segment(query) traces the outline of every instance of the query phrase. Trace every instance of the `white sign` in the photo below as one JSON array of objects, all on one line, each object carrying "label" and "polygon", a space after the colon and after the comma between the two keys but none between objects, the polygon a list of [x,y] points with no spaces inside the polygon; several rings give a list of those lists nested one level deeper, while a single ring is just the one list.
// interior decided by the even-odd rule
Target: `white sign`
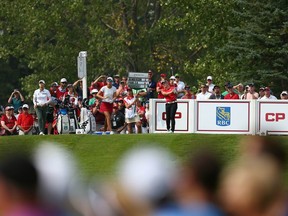
[{"label": "white sign", "polygon": [[258,126],[258,130],[261,132],[259,133],[263,132],[269,134],[288,134],[288,101],[272,101],[274,102],[268,101],[259,101],[258,104],[259,117]]},{"label": "white sign", "polygon": [[[191,126],[190,122],[193,114],[193,109],[191,105],[192,100],[179,100],[177,103],[178,108],[176,112],[175,119],[175,132],[178,133],[191,133],[193,129]],[[156,99],[158,100],[150,100],[150,102],[152,101],[153,105],[151,104],[154,108],[154,111],[150,118],[150,121],[154,123],[152,127],[153,132],[158,133],[165,133],[167,132],[166,121],[166,112],[165,107],[166,105],[165,100]]]},{"label": "white sign", "polygon": [[221,101],[208,100],[204,101],[196,101],[196,123],[195,127],[197,133],[245,133],[243,134],[253,133],[251,126],[252,121],[251,112],[251,106],[250,101],[242,101],[236,100],[232,101],[232,100],[227,101],[223,100]]},{"label": "white sign", "polygon": [[86,74],[86,62],[87,52],[85,51],[81,51],[79,54],[78,58],[77,58],[78,74],[78,78],[81,79],[86,76],[87,72]]}]

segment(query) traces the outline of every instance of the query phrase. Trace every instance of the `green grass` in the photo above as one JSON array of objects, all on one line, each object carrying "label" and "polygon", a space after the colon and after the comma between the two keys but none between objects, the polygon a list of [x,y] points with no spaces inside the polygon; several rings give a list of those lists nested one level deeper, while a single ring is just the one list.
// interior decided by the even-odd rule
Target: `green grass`
[{"label": "green grass", "polygon": [[[56,142],[63,146],[72,152],[78,161],[80,167],[84,174],[88,176],[92,176],[96,174],[101,175],[109,175],[113,173],[113,170],[118,160],[126,151],[134,146],[144,144],[159,145],[167,148],[173,152],[180,160],[184,160],[191,152],[197,148],[206,146],[210,148],[223,158],[224,161],[228,162],[232,160],[237,156],[239,149],[239,142],[243,135],[222,135],[192,134],[148,134],[136,135],[130,134],[132,135],[108,135],[104,136],[90,135],[70,135],[48,136],[24,136],[0,137],[0,157],[11,151],[17,150],[30,152],[43,141],[47,141]],[[284,138],[286,143],[288,149],[288,138]]]}]

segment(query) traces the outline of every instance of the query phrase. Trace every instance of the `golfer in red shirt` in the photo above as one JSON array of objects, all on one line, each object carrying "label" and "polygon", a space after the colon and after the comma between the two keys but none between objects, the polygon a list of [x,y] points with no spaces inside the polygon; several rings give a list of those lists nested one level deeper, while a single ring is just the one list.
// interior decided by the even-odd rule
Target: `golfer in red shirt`
[{"label": "golfer in red shirt", "polygon": [[[177,104],[177,91],[175,86],[170,85],[168,81],[164,81],[163,84],[164,87],[161,91],[166,101],[166,122],[167,132],[172,133],[174,133],[175,127],[175,115],[178,107]],[[171,124],[171,131],[170,128],[170,122]]]}]

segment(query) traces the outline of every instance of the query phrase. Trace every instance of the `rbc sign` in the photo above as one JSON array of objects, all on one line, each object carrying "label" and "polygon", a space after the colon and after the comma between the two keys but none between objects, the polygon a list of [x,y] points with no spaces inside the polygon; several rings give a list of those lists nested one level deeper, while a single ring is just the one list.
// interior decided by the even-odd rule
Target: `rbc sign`
[{"label": "rbc sign", "polygon": [[229,107],[216,107],[216,125],[219,126],[229,126],[231,122],[231,108]]}]

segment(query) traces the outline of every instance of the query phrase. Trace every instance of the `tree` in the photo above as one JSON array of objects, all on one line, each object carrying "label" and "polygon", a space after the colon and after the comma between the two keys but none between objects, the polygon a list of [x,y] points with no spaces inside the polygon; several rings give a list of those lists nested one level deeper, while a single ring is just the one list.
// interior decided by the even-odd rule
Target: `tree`
[{"label": "tree", "polygon": [[234,74],[237,78],[257,83],[259,85],[267,85],[275,88],[278,92],[284,89],[287,89],[288,79],[288,15],[288,5],[286,0],[269,0],[264,2],[259,0],[252,1],[238,0],[234,12],[239,18],[240,22],[239,26],[232,26],[229,29],[229,41],[224,50],[228,55],[229,60],[234,64]]}]

